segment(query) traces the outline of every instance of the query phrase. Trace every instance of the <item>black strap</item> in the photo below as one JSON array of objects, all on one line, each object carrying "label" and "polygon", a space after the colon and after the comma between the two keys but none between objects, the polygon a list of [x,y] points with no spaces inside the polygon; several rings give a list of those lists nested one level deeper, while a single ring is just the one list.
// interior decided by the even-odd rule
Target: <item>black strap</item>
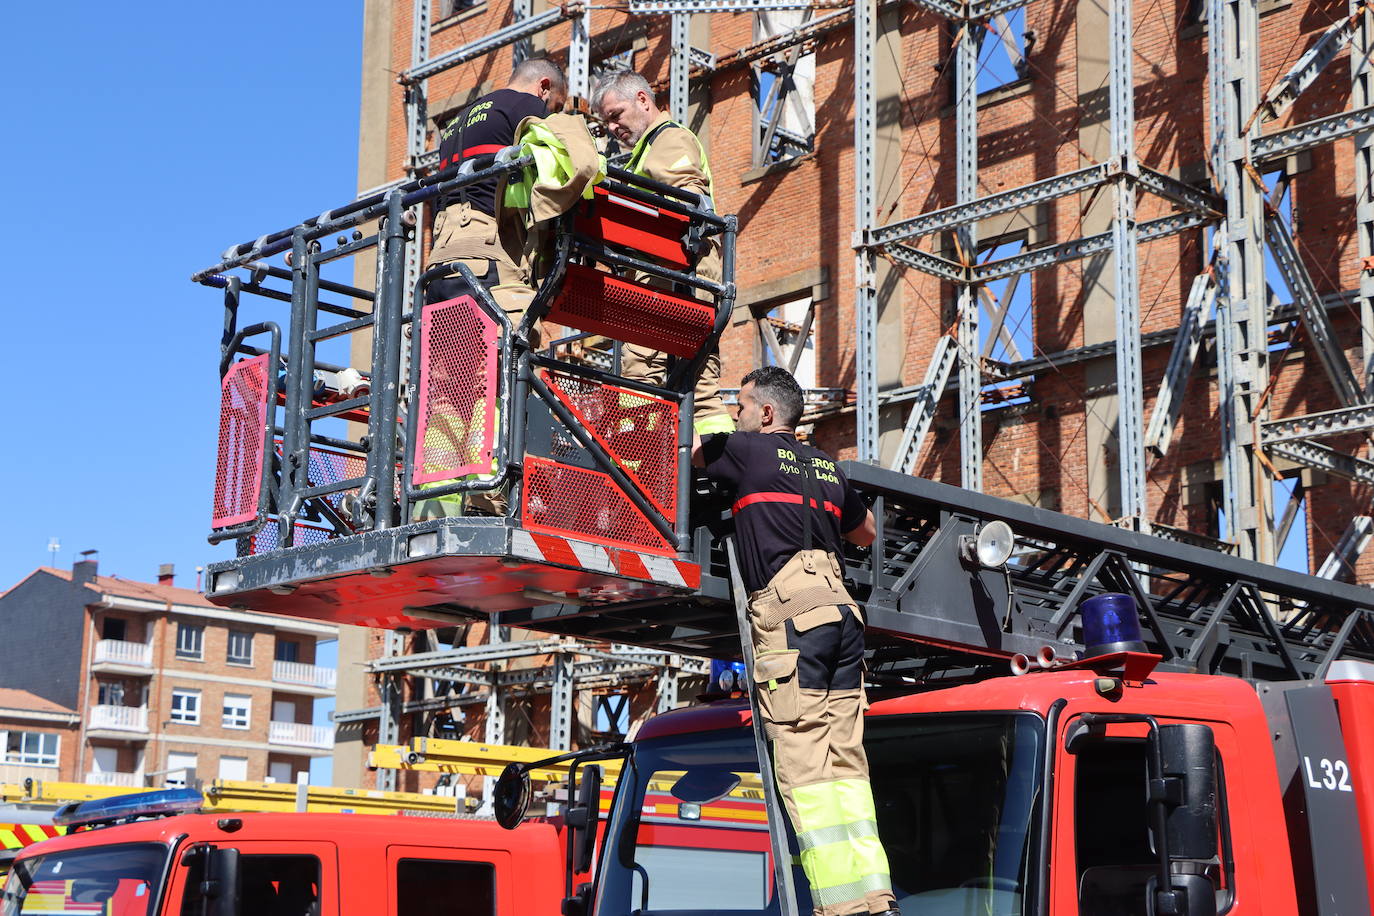
[{"label": "black strap", "polygon": [[803,550],[810,550],[812,546],[812,481],[809,466],[809,456],[803,455],[801,443],[794,439],[796,446],[796,452],[801,469],[802,477],[803,513]]}]

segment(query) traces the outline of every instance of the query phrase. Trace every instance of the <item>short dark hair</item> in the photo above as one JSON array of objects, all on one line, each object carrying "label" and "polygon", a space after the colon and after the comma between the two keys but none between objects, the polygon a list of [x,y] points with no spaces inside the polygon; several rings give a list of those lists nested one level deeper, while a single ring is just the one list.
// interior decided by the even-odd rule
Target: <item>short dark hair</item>
[{"label": "short dark hair", "polygon": [[566,77],[562,69],[551,60],[545,57],[530,57],[520,62],[514,67],[511,78],[512,83],[536,82],[541,79],[548,78],[553,89],[560,92],[566,91],[567,85]]},{"label": "short dark hair", "polygon": [[777,422],[790,427],[795,426],[802,416],[804,403],[804,392],[792,374],[779,366],[765,366],[751,371],[742,379],[741,387],[753,383],[756,397],[762,402],[771,403],[777,412]]}]

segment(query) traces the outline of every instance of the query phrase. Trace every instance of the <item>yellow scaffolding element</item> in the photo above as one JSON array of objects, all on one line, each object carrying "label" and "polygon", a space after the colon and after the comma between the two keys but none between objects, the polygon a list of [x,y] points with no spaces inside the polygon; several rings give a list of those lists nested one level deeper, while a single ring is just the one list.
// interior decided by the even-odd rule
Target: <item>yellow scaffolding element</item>
[{"label": "yellow scaffolding element", "polygon": [[[497,777],[508,763],[529,764],[554,756],[559,753],[548,749],[505,745],[495,745],[449,739],[417,737],[405,745],[377,745],[370,754],[368,764],[372,767],[455,774]],[[741,782],[727,797],[738,800],[761,800],[763,796],[760,777],[756,774],[742,774]],[[566,782],[570,763],[553,764],[529,771],[531,779],[552,782]],[[621,762],[617,760],[597,761],[603,769],[605,786],[613,785],[621,772]],[[675,779],[669,777],[681,774],[664,774],[650,782],[649,789],[654,792],[669,792]]]},{"label": "yellow scaffolding element", "polygon": [[[287,812],[393,814],[405,812],[441,813],[461,813],[460,799],[450,796],[414,793],[243,781],[215,780],[204,785],[201,790],[206,800],[202,810],[208,813],[246,812]],[[0,795],[6,803],[58,805],[130,794],[145,790],[54,781],[32,781],[30,790],[19,784],[0,784]]]}]

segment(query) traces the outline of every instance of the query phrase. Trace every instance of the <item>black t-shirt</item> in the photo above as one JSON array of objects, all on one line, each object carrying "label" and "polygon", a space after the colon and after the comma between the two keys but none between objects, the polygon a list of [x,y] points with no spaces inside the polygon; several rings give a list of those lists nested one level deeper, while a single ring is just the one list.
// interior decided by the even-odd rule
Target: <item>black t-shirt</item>
[{"label": "black t-shirt", "polygon": [[843,544],[842,535],[859,527],[866,519],[867,507],[832,459],[820,451],[800,443],[792,433],[735,432],[704,437],[702,447],[706,475],[731,490],[735,496],[733,511],[743,582],[750,592],[763,588],[791,557],[804,547],[802,460],[809,463],[811,501],[811,547],[840,554]]},{"label": "black t-shirt", "polygon": [[[526,116],[544,117],[547,113],[544,101],[532,94],[510,89],[501,89],[481,97],[448,122],[440,131],[439,168],[444,169],[461,163],[464,159],[493,153],[513,144],[515,128]],[[440,202],[442,209],[462,200],[464,194],[473,207],[489,215],[495,216],[495,195],[497,182],[491,179],[444,195]]]}]

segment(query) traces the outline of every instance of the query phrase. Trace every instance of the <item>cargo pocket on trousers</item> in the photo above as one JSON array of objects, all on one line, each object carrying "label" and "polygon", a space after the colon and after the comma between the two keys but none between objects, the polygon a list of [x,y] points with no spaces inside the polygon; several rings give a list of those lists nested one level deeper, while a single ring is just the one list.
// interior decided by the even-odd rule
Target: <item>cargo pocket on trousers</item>
[{"label": "cargo pocket on trousers", "polygon": [[800,715],[800,697],[796,674],[800,652],[796,649],[761,653],[754,660],[754,679],[756,683],[759,705],[765,721],[773,723],[784,723],[796,721]]}]

